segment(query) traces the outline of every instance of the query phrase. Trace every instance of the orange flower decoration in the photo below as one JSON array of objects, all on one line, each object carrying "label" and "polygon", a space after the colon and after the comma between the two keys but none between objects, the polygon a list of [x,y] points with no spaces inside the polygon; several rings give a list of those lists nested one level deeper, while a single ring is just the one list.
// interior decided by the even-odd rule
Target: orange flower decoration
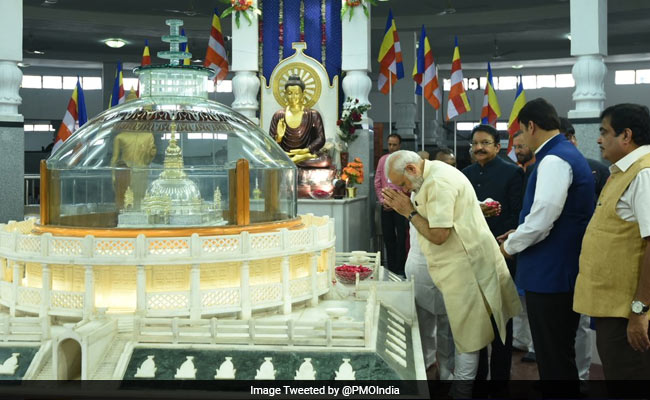
[{"label": "orange flower decoration", "polygon": [[348,163],[346,167],[342,170],[341,178],[347,182],[347,186],[352,187],[356,184],[362,184],[364,179],[363,168],[363,164],[360,158],[356,157],[353,161]]}]

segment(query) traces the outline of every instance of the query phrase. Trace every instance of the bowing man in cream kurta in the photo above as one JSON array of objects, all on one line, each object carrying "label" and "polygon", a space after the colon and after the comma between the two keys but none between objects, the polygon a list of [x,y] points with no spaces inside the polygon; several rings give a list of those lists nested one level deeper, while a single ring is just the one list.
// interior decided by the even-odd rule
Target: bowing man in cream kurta
[{"label": "bowing man in cream kurta", "polygon": [[[521,307],[517,292],[504,259],[481,211],[472,185],[460,171],[440,161],[424,161],[418,168],[411,166],[422,183],[418,190],[415,184],[412,189],[417,190],[414,200],[415,210],[428,224],[429,228],[449,228],[449,234],[441,244],[434,244],[418,230],[418,238],[421,249],[426,258],[431,277],[443,295],[456,347],[461,354],[481,350],[495,338],[490,318],[492,314],[496,323],[502,342],[505,342],[506,324],[508,320],[519,313]],[[409,189],[408,185],[400,182],[404,188]],[[403,176],[408,177],[408,167]],[[398,172],[390,170],[391,175]],[[407,209],[408,215],[413,212]]]}]

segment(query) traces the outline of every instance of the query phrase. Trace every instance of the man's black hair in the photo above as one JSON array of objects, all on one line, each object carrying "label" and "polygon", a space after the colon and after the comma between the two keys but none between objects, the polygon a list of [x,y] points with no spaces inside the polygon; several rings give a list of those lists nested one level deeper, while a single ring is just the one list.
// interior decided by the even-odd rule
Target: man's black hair
[{"label": "man's black hair", "polygon": [[632,132],[632,139],[637,146],[650,144],[650,113],[647,106],[629,103],[623,103],[608,107],[600,115],[601,120],[609,116],[609,122],[617,136],[621,134],[625,128],[629,128]]},{"label": "man's black hair", "polygon": [[500,144],[499,134],[498,132],[493,126],[485,124],[481,124],[474,127],[471,133],[470,140],[473,140],[474,136],[475,133],[481,131],[479,132],[484,132],[492,136],[493,140],[495,144]]},{"label": "man's black hair", "polygon": [[560,132],[564,134],[565,135],[575,135],[575,130],[569,119],[564,117],[560,117]]},{"label": "man's black hair", "polygon": [[519,113],[518,118],[520,124],[526,125],[531,121],[542,129],[547,131],[558,130],[560,129],[560,121],[557,113],[553,105],[543,98],[538,98],[526,103]]},{"label": "man's black hair", "polygon": [[401,144],[402,139],[400,135],[396,133],[393,133],[388,136],[387,140],[391,138],[392,137],[393,137],[397,138],[400,144]]}]

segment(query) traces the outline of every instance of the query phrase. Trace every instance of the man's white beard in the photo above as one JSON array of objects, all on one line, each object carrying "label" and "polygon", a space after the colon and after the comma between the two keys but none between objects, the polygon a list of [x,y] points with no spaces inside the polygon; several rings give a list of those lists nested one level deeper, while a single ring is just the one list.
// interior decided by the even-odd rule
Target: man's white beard
[{"label": "man's white beard", "polygon": [[417,193],[423,184],[424,178],[421,176],[413,176],[407,173],[405,173],[405,177],[411,182],[413,192]]}]

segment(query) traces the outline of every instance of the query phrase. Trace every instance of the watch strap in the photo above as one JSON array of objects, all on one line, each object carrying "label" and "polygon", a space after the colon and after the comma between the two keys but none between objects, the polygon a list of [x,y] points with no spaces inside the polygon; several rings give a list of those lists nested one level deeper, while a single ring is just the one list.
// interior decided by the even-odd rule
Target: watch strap
[{"label": "watch strap", "polygon": [[415,210],[411,212],[408,217],[408,221],[411,222],[413,217],[416,215],[418,215],[418,212]]}]

